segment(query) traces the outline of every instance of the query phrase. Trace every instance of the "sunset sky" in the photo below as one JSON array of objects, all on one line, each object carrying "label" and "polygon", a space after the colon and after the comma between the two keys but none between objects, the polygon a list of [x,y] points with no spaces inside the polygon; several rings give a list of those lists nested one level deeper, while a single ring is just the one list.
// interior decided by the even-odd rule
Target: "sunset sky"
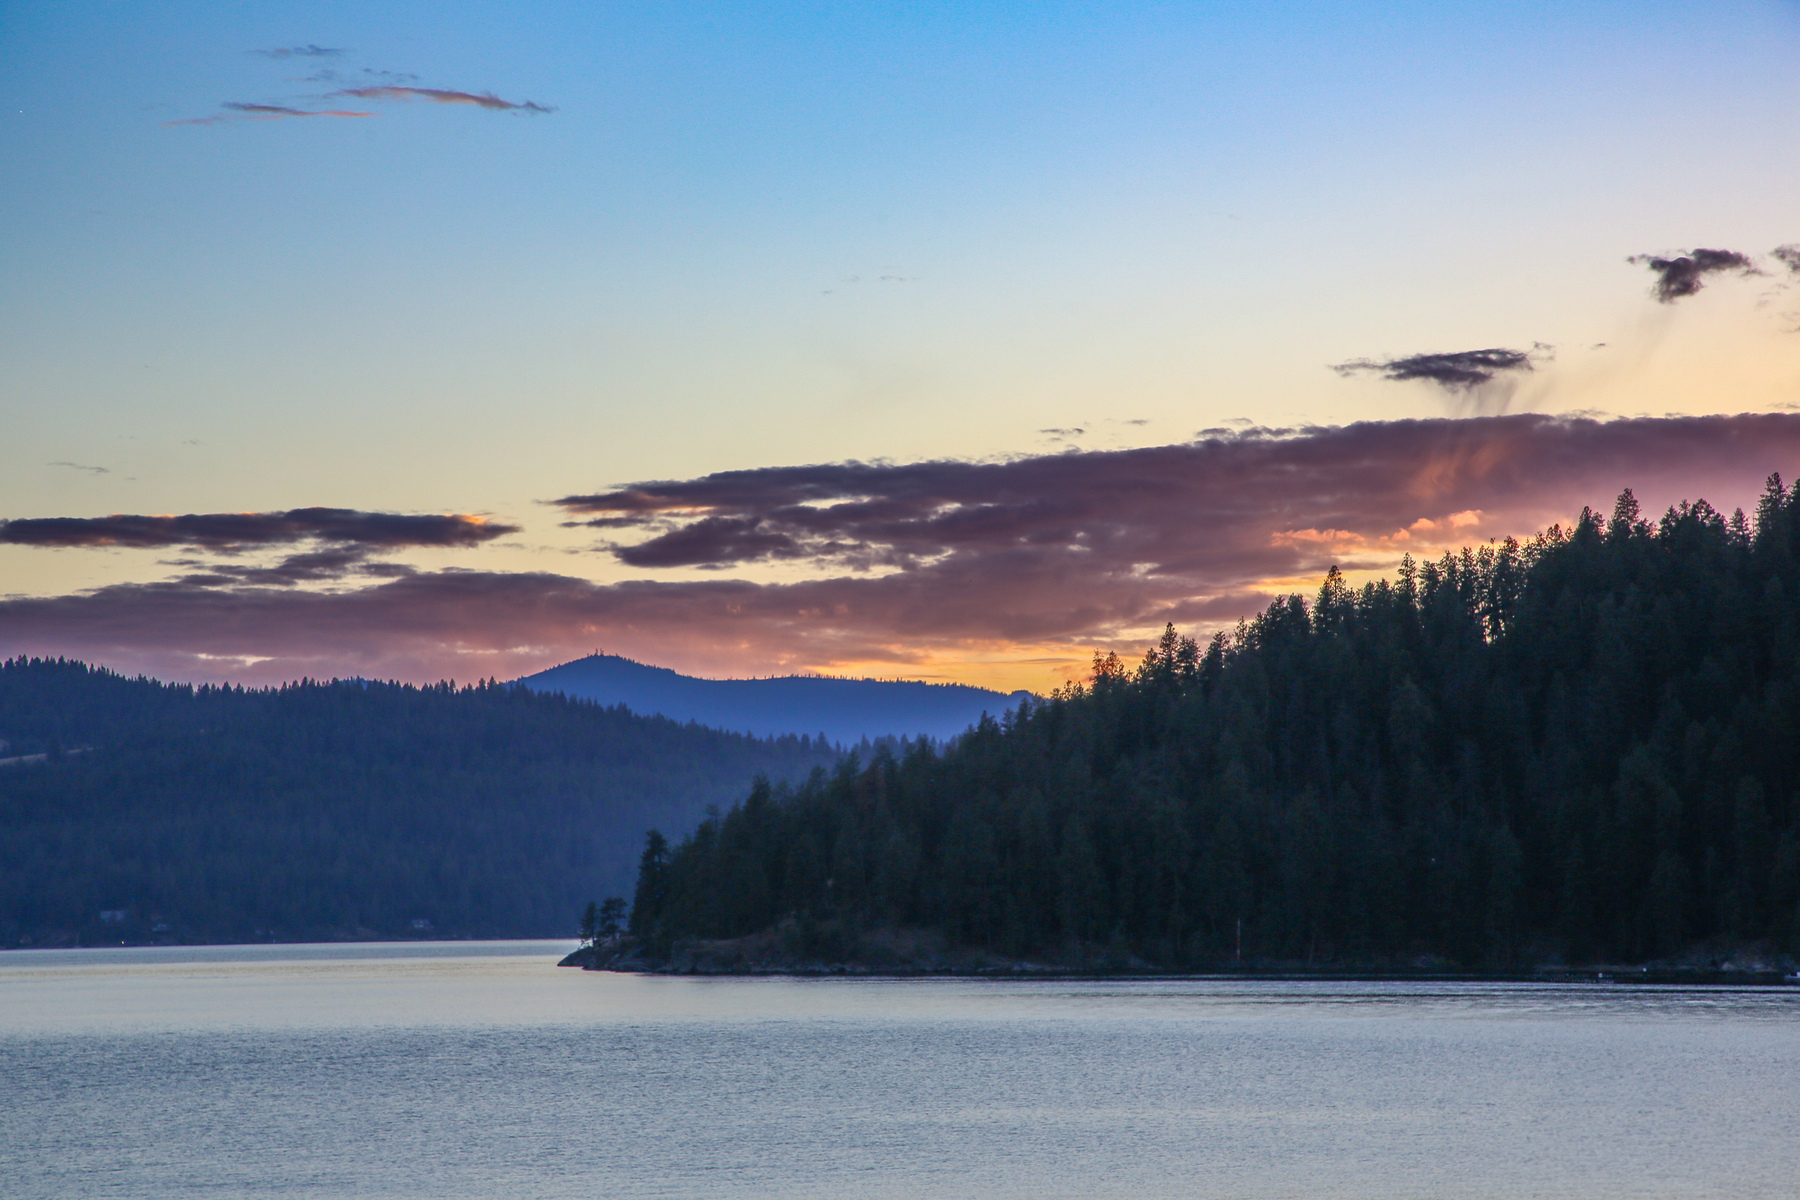
[{"label": "sunset sky", "polygon": [[1202,637],[1341,564],[1363,579],[1414,555],[1540,529],[1632,487],[1652,514],[1683,498],[1749,508],[1768,473],[1800,470],[1800,3],[611,5],[9,3],[0,22],[0,655],[61,654],[167,678],[269,682],[305,676],[510,678],[599,648],[695,674],[867,673],[1046,690],[1083,669],[1091,650],[1138,647],[1168,620]]}]

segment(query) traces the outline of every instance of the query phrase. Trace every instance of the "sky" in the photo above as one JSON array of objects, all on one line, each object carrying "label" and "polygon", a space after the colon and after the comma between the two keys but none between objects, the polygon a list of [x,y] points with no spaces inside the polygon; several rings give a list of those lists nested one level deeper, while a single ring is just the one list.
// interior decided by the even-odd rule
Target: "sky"
[{"label": "sky", "polygon": [[1768,473],[1800,474],[1800,3],[611,5],[581,4],[5,4],[0,20],[0,654],[65,655],[162,678],[263,683],[303,677],[510,678],[599,649],[713,678],[815,671],[1047,689],[1083,673],[1093,650],[1140,648],[1168,621],[1202,638],[1339,565],[1362,580],[1415,556],[1543,529],[1632,487],[1650,512],[1688,498],[1750,508]]}]

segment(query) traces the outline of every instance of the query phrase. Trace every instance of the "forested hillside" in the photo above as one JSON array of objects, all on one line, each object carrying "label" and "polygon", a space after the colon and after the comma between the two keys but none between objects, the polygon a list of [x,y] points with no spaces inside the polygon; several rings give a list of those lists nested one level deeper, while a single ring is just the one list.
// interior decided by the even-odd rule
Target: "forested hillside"
[{"label": "forested hillside", "polygon": [[1425,956],[1470,967],[1654,959],[1715,948],[1794,950],[1800,925],[1800,501],[1772,478],[1753,521],[1686,503],[1650,524],[1626,491],[1610,519],[1585,511],[1573,528],[1469,550],[1354,590],[1333,570],[1312,603],[1293,595],[1202,647],[1169,631],[1134,670],[1108,656],[1089,681],[979,727],[941,754],[882,755],[796,788],[762,786],[666,854],[646,854],[632,926],[654,955],[680,939],[737,937],[775,925],[852,951],[861,932],[912,926],[1006,955],[1203,967],[1258,963],[1413,964]]},{"label": "forested hillside", "polygon": [[178,686],[120,676],[74,662],[17,659],[0,664],[0,755],[0,945],[410,936],[554,936],[570,934],[576,908],[592,896],[627,892],[643,831],[652,824],[691,828],[707,805],[737,797],[755,776],[801,777],[837,758],[834,749],[804,736],[760,740],[501,685],[423,687],[358,682],[304,683],[271,690]]}]

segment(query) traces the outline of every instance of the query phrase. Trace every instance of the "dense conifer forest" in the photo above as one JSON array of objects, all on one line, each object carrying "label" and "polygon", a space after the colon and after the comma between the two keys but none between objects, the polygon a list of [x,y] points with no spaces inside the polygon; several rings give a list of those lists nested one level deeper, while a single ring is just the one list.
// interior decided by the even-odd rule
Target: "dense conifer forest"
[{"label": "dense conifer forest", "polygon": [[1097,657],[1091,679],[980,725],[940,754],[927,744],[846,763],[795,788],[759,783],[743,801],[671,848],[654,836],[643,855],[631,927],[653,958],[687,939],[726,939],[774,929],[828,953],[850,954],[870,930],[914,928],[1007,956],[1204,968],[1259,964],[1451,964],[1474,969],[1796,949],[1800,920],[1800,499],[1772,478],[1753,520],[1686,503],[1649,523],[1626,491],[1609,519],[1591,512],[1529,540],[1471,548],[1353,590],[1334,567],[1313,601],[1291,595],[1203,647],[1169,630],[1136,666]]},{"label": "dense conifer forest", "polygon": [[801,736],[759,740],[494,683],[420,687],[359,682],[304,683],[268,690],[180,686],[124,677],[76,662],[14,659],[0,668],[0,816],[0,945],[433,936],[568,936],[572,912],[591,895],[628,892],[642,831],[651,824],[690,828],[708,805],[738,796],[759,773],[796,778],[838,757],[825,742]]}]

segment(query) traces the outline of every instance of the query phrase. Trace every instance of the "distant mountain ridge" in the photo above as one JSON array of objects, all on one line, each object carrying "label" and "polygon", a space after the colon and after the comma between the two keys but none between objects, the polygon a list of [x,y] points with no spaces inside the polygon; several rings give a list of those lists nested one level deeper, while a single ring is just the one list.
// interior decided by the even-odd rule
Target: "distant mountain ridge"
[{"label": "distant mountain ridge", "polygon": [[402,937],[549,937],[568,934],[583,904],[612,895],[628,896],[648,828],[682,836],[713,806],[740,801],[759,776],[795,782],[836,764],[839,754],[810,736],[756,739],[516,686],[416,686],[366,681],[305,682],[267,689],[191,686],[128,678],[77,661],[0,660],[0,946],[163,942],[305,941]]},{"label": "distant mountain ridge", "polygon": [[1027,692],[1003,693],[968,685],[809,676],[716,680],[692,677],[611,654],[598,653],[516,680],[528,688],[627,707],[640,715],[659,715],[725,730],[762,736],[824,733],[832,742],[852,744],[888,736],[951,738],[977,722],[984,712],[997,717],[1031,695]]}]

